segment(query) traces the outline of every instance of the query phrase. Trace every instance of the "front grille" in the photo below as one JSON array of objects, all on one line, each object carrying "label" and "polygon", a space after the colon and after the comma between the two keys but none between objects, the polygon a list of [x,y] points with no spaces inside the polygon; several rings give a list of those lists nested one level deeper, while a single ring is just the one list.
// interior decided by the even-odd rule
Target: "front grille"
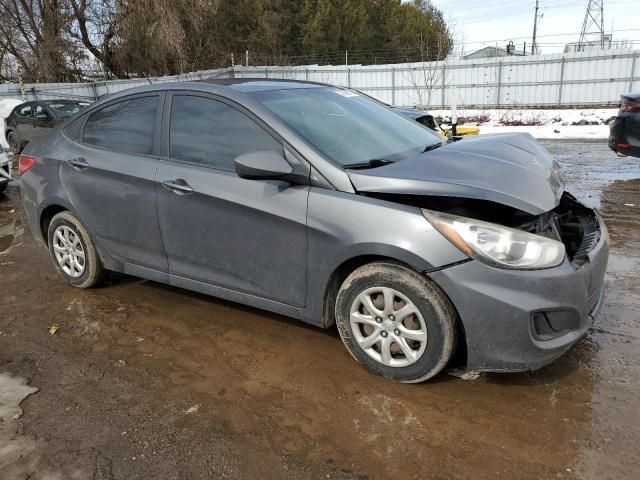
[{"label": "front grille", "polygon": [[581,243],[578,249],[574,255],[574,258],[583,258],[596,246],[598,242],[600,237],[600,233],[599,229],[588,232],[585,232]]},{"label": "front grille", "polygon": [[588,261],[588,255],[599,243],[601,236],[600,226],[596,213],[592,210],[579,203],[573,196],[565,192],[558,207],[552,212],[551,221],[557,228],[560,240],[565,244],[567,255],[574,265],[579,267]]}]

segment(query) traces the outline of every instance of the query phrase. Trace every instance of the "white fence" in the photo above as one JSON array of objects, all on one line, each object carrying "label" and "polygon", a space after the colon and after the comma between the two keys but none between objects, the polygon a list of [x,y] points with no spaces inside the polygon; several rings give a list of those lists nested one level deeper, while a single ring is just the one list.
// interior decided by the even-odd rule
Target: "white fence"
[{"label": "white fence", "polygon": [[[437,62],[384,65],[265,67],[241,67],[205,71],[171,77],[111,81],[80,84],[32,84],[23,86],[27,99],[70,98],[94,100],[114,92],[147,83],[210,78],[242,77],[279,78],[314,81],[355,88],[392,105],[416,105],[434,108],[448,108],[454,91],[459,107],[490,108],[612,106],[618,105],[620,94],[640,87],[640,51],[627,49],[532,56],[515,56],[468,60],[452,60]],[[0,98],[20,98],[20,87],[12,84],[0,85]]]}]

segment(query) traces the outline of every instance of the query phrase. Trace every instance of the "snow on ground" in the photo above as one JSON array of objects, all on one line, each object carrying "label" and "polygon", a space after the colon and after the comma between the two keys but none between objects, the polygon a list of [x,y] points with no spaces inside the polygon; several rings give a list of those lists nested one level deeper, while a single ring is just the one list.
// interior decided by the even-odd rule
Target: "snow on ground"
[{"label": "snow on ground", "polygon": [[5,119],[18,104],[24,103],[20,100],[14,99],[2,99],[0,102],[0,145],[4,148],[9,148],[4,134],[5,132]]},{"label": "snow on ground", "polygon": [[[609,121],[617,115],[617,109],[556,109],[552,110],[534,109],[488,109],[484,110],[474,109],[460,109],[458,111],[459,125],[461,120],[468,126],[480,126],[480,133],[527,132],[537,138],[552,139],[606,139],[609,134]],[[451,110],[428,110],[431,115],[442,118],[444,123],[450,123]]]},{"label": "snow on ground", "polygon": [[480,134],[488,134],[514,132],[530,133],[534,138],[541,139],[585,139],[606,140],[609,135],[609,125],[577,126],[558,126],[553,125],[549,126],[480,126]]}]

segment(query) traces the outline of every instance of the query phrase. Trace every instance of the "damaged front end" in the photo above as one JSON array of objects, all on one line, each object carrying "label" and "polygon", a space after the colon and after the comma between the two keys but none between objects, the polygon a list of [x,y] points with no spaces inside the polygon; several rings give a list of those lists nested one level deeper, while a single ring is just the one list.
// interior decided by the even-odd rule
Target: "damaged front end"
[{"label": "damaged front end", "polygon": [[[417,195],[400,195],[396,194],[367,192],[362,195],[418,207],[424,210],[429,218],[429,212],[437,212],[457,217],[482,221],[554,240],[563,244],[569,261],[577,267],[587,261],[589,252],[597,245],[603,233],[595,211],[584,206],[571,194],[564,192],[557,206],[548,212],[536,215],[508,206],[489,201],[455,197],[440,197]],[[471,252],[458,244],[459,248],[472,257]]]}]

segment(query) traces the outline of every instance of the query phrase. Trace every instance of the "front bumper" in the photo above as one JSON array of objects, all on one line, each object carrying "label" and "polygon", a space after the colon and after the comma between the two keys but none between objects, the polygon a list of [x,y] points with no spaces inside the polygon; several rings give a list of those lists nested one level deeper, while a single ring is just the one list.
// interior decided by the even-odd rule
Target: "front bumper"
[{"label": "front bumper", "polygon": [[[604,287],[604,277],[608,260],[608,235],[601,217],[597,215],[601,233],[599,242],[588,254],[588,261],[579,266],[573,264],[567,259],[558,267],[542,270],[526,271],[498,269],[474,260],[439,271],[430,273],[430,277],[445,291],[458,311],[463,326],[467,344],[467,367],[472,370],[491,371],[525,371],[534,370],[550,363],[564,353],[585,334],[591,325],[602,303]],[[561,328],[540,332],[540,318],[545,324]]]}]

